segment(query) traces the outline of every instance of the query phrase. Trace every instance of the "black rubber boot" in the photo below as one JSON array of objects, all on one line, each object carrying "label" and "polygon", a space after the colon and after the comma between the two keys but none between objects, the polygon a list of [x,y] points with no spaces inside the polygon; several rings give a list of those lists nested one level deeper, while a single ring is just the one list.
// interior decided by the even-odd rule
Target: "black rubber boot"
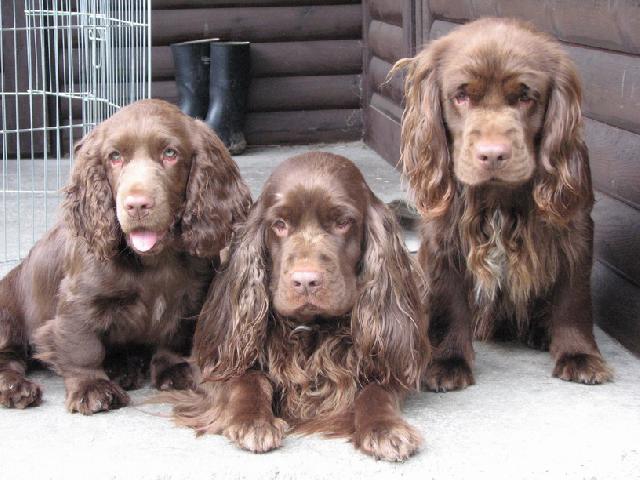
[{"label": "black rubber boot", "polygon": [[206,122],[219,136],[232,154],[242,153],[246,147],[246,142],[243,131],[248,92],[250,81],[250,42],[215,42],[210,44],[210,70],[209,107]]},{"label": "black rubber boot", "polygon": [[210,43],[218,41],[217,37],[212,39],[191,41],[171,44],[171,49],[174,60],[176,82],[179,95],[179,107],[184,113],[193,117],[203,119],[207,116],[209,99]]}]

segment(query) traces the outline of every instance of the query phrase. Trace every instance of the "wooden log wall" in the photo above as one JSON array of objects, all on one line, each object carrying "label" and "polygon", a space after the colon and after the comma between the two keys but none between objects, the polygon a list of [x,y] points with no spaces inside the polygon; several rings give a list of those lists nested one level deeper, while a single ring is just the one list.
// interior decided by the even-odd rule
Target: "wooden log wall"
[{"label": "wooden log wall", "polygon": [[[616,0],[609,2],[594,0],[482,0],[419,0],[415,6],[415,43],[420,45],[445,34],[457,25],[482,16],[500,16],[525,18],[562,41],[566,50],[577,65],[583,81],[585,133],[588,146],[597,200],[593,213],[595,225],[595,258],[592,278],[595,320],[601,327],[633,351],[640,354],[640,114],[640,4],[634,0]],[[398,147],[394,144],[388,158],[397,159],[394,155]],[[367,136],[375,146],[368,131]],[[369,74],[377,69],[369,68]]]},{"label": "wooden log wall", "polygon": [[392,66],[398,59],[413,55],[415,51],[415,14],[415,0],[366,0],[364,5],[363,26],[363,36],[365,43],[363,72],[364,78],[363,87],[365,142],[392,164],[396,165],[399,157],[400,123],[402,112],[402,78],[397,76],[387,82],[387,76]]},{"label": "wooden log wall", "polygon": [[360,0],[223,0],[214,2],[203,0],[154,0],[152,14],[152,42],[153,96],[177,102],[173,61],[169,45],[174,42],[219,36],[223,40],[251,41],[252,75],[245,132],[250,144],[304,143],[361,139],[362,135],[361,84],[362,66],[362,6]]}]

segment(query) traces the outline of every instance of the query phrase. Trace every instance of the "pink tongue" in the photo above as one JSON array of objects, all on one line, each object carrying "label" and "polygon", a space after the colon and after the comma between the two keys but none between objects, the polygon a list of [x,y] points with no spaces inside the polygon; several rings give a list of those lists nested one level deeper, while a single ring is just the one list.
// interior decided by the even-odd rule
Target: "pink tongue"
[{"label": "pink tongue", "polygon": [[156,232],[148,231],[137,231],[129,233],[129,237],[131,242],[134,248],[139,251],[144,252],[148,251],[156,244],[158,239],[158,235]]}]

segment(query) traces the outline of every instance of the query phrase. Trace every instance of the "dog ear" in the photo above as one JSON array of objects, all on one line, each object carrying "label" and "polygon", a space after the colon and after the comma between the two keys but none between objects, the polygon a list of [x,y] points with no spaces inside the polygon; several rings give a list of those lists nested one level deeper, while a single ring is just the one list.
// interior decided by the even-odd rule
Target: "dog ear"
[{"label": "dog ear", "polygon": [[588,153],[582,134],[581,101],[581,87],[575,67],[564,52],[558,48],[553,58],[558,60],[553,69],[552,82],[540,143],[540,171],[534,187],[534,198],[540,211],[553,222],[562,224],[570,220],[574,213],[593,202],[593,195]]},{"label": "dog ear", "polygon": [[418,266],[410,257],[404,245],[397,222],[391,211],[370,192],[371,199],[366,213],[364,247],[358,283],[358,297],[352,312],[351,327],[354,346],[358,354],[361,373],[366,377],[384,383],[396,383],[409,388],[416,388],[430,356],[430,348],[427,336],[428,320],[420,293],[419,282],[422,277]]},{"label": "dog ear", "polygon": [[196,147],[188,182],[185,205],[181,223],[182,239],[186,250],[193,255],[206,258],[213,258],[230,241],[233,224],[244,221],[251,204],[251,197],[249,189],[241,177],[237,166],[222,142],[206,124],[197,120],[191,120],[193,124],[192,133]]},{"label": "dog ear", "polygon": [[74,148],[74,163],[69,184],[65,188],[63,192],[64,196],[61,207],[64,222],[76,236],[85,240],[89,251],[98,258],[105,260],[112,257],[116,252],[121,240],[122,235],[116,215],[114,198],[103,161],[100,155],[100,147],[103,128],[99,125],[77,142]]},{"label": "dog ear", "polygon": [[268,273],[266,262],[265,229],[262,219],[262,209],[260,200],[251,211],[246,223],[239,225],[231,243],[228,262],[221,272],[216,275],[212,283],[204,306],[198,320],[194,341],[194,356],[203,373],[203,377],[209,379],[225,379],[242,373],[254,364],[265,342],[269,312]]},{"label": "dog ear", "polygon": [[408,180],[417,207],[424,216],[433,218],[443,215],[447,210],[453,197],[455,187],[452,178],[449,149],[442,111],[440,82],[438,76],[438,60],[444,47],[443,41],[437,41],[414,58],[400,60],[394,65],[392,72],[406,70],[405,89],[405,106],[402,120],[400,161],[405,175]]}]

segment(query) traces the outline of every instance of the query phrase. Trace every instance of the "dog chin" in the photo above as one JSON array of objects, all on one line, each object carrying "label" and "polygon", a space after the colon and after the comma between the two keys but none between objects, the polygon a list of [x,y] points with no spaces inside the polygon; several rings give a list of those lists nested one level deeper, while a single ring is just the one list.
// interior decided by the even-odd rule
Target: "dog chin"
[{"label": "dog chin", "polygon": [[520,187],[531,180],[531,176],[516,179],[512,178],[506,178],[501,176],[499,172],[493,172],[495,173],[480,174],[478,173],[469,178],[464,178],[466,177],[456,175],[457,180],[462,184],[471,187],[507,188],[505,189]]}]

